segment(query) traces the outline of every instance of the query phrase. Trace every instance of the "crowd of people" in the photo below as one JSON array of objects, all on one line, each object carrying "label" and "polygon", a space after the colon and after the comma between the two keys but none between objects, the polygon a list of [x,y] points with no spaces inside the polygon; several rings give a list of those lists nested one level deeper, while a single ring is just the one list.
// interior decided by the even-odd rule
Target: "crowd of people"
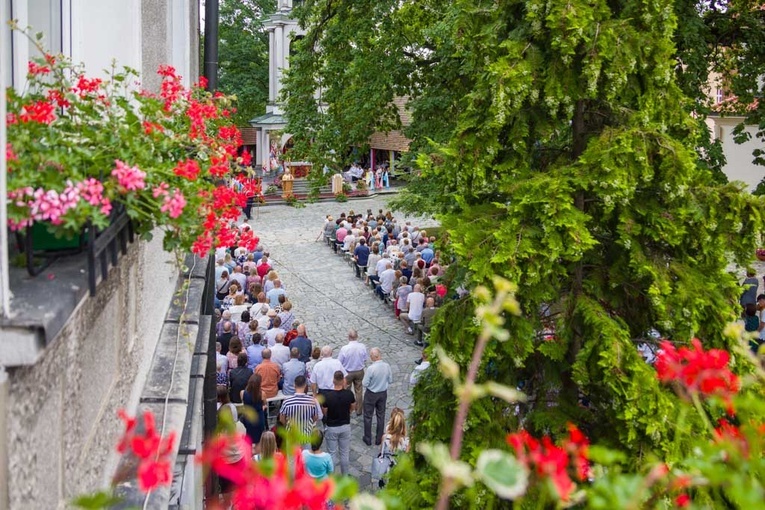
[{"label": "crowd of people", "polygon": [[345,257],[354,270],[356,277],[362,279],[381,300],[390,306],[396,319],[401,321],[407,334],[416,335],[414,344],[423,348],[437,307],[442,304],[448,290],[441,280],[446,269],[435,247],[436,237],[428,235],[427,231],[408,222],[398,222],[390,212],[384,213],[381,209],[376,216],[370,209],[364,214],[357,214],[352,211],[341,213],[337,219],[330,215],[326,217],[323,234],[327,243],[337,253]]},{"label": "crowd of people", "polygon": [[353,184],[360,181],[364,183],[368,189],[373,190],[375,189],[390,188],[390,175],[388,163],[382,163],[374,168],[369,168],[365,169],[357,163],[353,163],[347,171],[343,172],[343,177],[346,182]]},{"label": "crowd of people", "polygon": [[[258,462],[279,455],[283,437],[288,434],[296,435],[304,447],[303,458],[308,473],[319,479],[333,473],[350,474],[351,415],[363,416],[362,442],[380,447],[382,452],[393,457],[397,451],[408,450],[404,411],[395,407],[386,421],[387,395],[394,374],[379,348],[365,346],[355,328],[347,331],[348,342],[336,352],[326,339],[312,339],[307,326],[297,318],[300,313],[290,300],[290,290],[280,278],[270,254],[259,244],[252,249],[241,245],[215,252],[216,359],[219,419],[232,424],[252,441],[252,452],[232,449],[226,459],[231,463]],[[363,220],[350,212],[332,233],[335,239],[358,239],[348,246],[354,253],[353,265],[370,285],[383,288],[382,298],[395,302],[394,308],[410,334],[421,332],[416,341],[420,345],[443,293],[436,282],[443,273],[432,246],[432,240],[424,232],[404,225],[401,248],[416,246],[414,254],[393,249],[399,242],[393,225],[386,229],[387,219]],[[414,384],[429,364],[424,355],[409,380]],[[231,488],[231,482],[222,477],[220,483],[224,492]],[[376,258],[383,263],[367,271],[367,265]],[[237,228],[241,234],[249,231],[250,226],[245,222]],[[362,248],[368,240],[373,248],[365,254]],[[415,270],[407,270],[407,255]]]}]

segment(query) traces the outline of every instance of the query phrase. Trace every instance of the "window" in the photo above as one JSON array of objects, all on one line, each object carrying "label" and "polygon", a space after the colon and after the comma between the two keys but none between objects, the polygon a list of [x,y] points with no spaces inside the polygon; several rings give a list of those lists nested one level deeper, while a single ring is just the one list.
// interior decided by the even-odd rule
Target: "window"
[{"label": "window", "polygon": [[724,96],[723,89],[719,88],[717,88],[716,91],[716,103],[718,104],[723,102],[724,98]]}]

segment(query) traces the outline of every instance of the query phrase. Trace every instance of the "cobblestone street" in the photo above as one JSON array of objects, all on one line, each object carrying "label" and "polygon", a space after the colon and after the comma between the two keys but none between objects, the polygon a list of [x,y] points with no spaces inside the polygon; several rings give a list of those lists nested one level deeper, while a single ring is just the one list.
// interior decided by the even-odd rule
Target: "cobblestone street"
[{"label": "cobblestone street", "polygon": [[[408,412],[411,406],[411,392],[409,378],[421,350],[413,344],[414,337],[405,334],[403,325],[395,319],[392,308],[384,305],[360,279],[355,278],[352,270],[340,255],[334,254],[324,241],[323,236],[317,240],[327,214],[337,218],[340,212],[386,209],[386,196],[342,203],[332,202],[311,204],[299,209],[287,206],[269,206],[253,211],[253,218],[250,222],[261,239],[261,244],[271,253],[273,264],[285,286],[297,319],[305,323],[314,345],[332,345],[335,358],[340,347],[347,344],[347,331],[352,327],[359,331],[359,340],[369,348],[378,346],[393,370],[394,382],[388,392],[386,420],[393,407],[398,406]],[[362,442],[363,418],[352,416],[351,475],[357,478],[362,488],[369,487],[371,459],[380,446],[367,446]],[[427,226],[435,224],[433,220],[408,218],[396,215],[398,221],[409,220],[416,226]]]}]

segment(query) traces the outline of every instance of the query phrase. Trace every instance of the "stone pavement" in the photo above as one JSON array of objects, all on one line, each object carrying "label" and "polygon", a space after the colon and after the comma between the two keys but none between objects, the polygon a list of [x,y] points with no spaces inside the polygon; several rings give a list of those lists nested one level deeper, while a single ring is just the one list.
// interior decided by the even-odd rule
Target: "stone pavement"
[{"label": "stone pavement", "polygon": [[[405,334],[403,325],[395,319],[392,308],[384,305],[361,280],[355,278],[353,271],[340,255],[336,255],[324,242],[323,236],[317,241],[327,213],[337,218],[341,212],[373,210],[376,215],[379,208],[387,211],[385,196],[343,203],[331,202],[309,204],[299,209],[288,206],[275,206],[263,207],[253,211],[253,218],[250,222],[266,250],[271,253],[273,264],[286,288],[296,318],[306,324],[309,336],[317,346],[332,345],[336,356],[340,347],[347,343],[347,333],[350,328],[357,329],[360,341],[368,347],[380,347],[384,361],[389,362],[395,380],[388,391],[386,422],[393,407],[400,407],[408,413],[412,404],[409,378],[414,366],[414,360],[420,357],[420,349],[414,345],[412,336]],[[371,461],[380,446],[367,446],[362,442],[363,419],[353,414],[351,425],[352,433],[350,474],[357,478],[362,489],[371,485],[370,471]],[[435,221],[421,218],[409,218],[397,213],[397,221],[410,220],[414,226],[433,226]]]}]

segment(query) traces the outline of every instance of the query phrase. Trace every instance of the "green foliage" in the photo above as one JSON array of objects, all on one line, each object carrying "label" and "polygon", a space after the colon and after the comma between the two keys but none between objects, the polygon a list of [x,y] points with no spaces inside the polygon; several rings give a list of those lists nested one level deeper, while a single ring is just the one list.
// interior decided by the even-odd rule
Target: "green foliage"
[{"label": "green foliage", "polygon": [[232,117],[238,126],[248,126],[251,119],[264,113],[268,99],[269,77],[268,35],[263,25],[269,15],[275,11],[276,5],[275,0],[221,0],[219,10],[219,86],[220,90],[237,98],[238,109]]},{"label": "green foliage", "polygon": [[[722,335],[726,324],[737,317],[740,289],[729,265],[747,265],[760,240],[764,202],[721,178],[722,153],[702,122],[710,106],[703,90],[715,48],[708,45],[719,33],[736,34],[734,58],[718,60],[728,66],[743,65],[741,87],[753,99],[757,64],[762,45],[761,17],[746,0],[725,2],[743,17],[741,23],[708,2],[647,0],[544,2],[539,0],[479,1],[363,2],[314,0],[305,2],[299,14],[308,31],[299,59],[290,71],[287,87],[291,130],[314,143],[301,150],[340,165],[346,144],[362,144],[372,130],[386,127],[389,100],[402,89],[410,96],[414,122],[409,128],[417,169],[408,190],[393,203],[407,211],[435,214],[446,230],[445,257],[457,260],[448,286],[477,287],[500,275],[516,284],[522,317],[507,321],[508,342],[490,342],[482,359],[477,382],[491,379],[511,388],[521,387],[530,398],[516,409],[499,399],[478,399],[469,411],[461,460],[474,466],[483,448],[498,447],[504,432],[521,426],[535,434],[561,435],[570,421],[578,424],[598,445],[625,450],[624,470],[634,475],[650,452],[672,463],[687,459],[697,438],[709,434],[701,417],[688,418],[677,428],[679,398],[660,385],[634,346],[654,330],[681,343],[699,335],[708,345],[733,350],[738,342]],[[430,373],[414,388],[414,441],[448,441],[458,401],[455,384]],[[431,338],[462,371],[468,366],[480,327],[474,322],[475,302],[468,298],[447,303],[432,328]],[[397,495],[412,508],[432,506],[439,478],[417,453],[410,463],[395,467],[387,492]],[[453,507],[468,508],[479,499],[485,508],[500,504],[490,493],[482,500],[479,483],[452,496]],[[319,113],[314,93],[318,81],[326,107]],[[736,370],[747,371],[752,366],[742,358]],[[407,466],[417,470],[417,478],[407,476]],[[370,98],[368,104],[358,106],[358,96]]]},{"label": "green foliage", "polygon": [[97,510],[111,508],[115,507],[121,503],[121,499],[113,495],[111,491],[107,490],[78,497],[72,501],[72,506],[85,510]]}]

